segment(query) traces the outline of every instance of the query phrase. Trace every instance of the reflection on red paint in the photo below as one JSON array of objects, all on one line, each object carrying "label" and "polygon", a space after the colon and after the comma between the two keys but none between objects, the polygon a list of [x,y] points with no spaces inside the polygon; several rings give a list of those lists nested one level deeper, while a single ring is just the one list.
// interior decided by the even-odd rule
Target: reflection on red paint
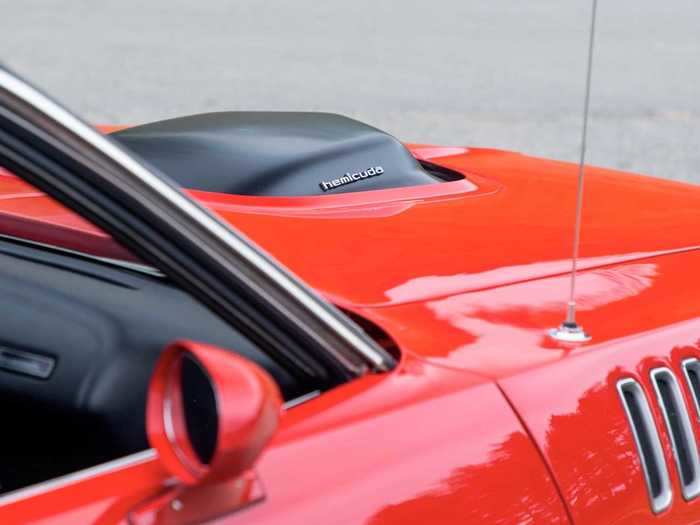
[{"label": "reflection on red paint", "polygon": [[[559,507],[559,498],[555,493],[549,494],[549,501],[543,501],[538,490],[533,491],[532,472],[519,460],[532,452],[532,444],[523,433],[513,433],[504,441],[493,448],[485,462],[456,469],[433,488],[408,500],[386,506],[368,521],[368,525],[423,524],[433,523],[437,524],[452,523],[459,520],[463,523],[563,524],[568,522],[562,512],[552,512]],[[517,490],[518,498],[503,497],[506,490]],[[479,490],[478,487],[492,487],[492,490]]]},{"label": "reflection on red paint", "polygon": [[[525,281],[555,276],[568,273],[571,268],[571,259],[505,267],[478,273],[447,276],[430,276],[420,277],[386,291],[387,296],[393,304],[430,298],[439,296],[478,291],[506,285],[516,284]],[[690,247],[677,250],[670,250],[651,252],[643,252],[596,257],[581,258],[578,263],[579,271],[637,260],[655,257],[697,249],[699,247]]]},{"label": "reflection on red paint", "polygon": [[[543,327],[555,326],[554,322],[546,322],[564,311],[569,283],[568,275],[544,280],[538,280],[482,292],[469,293],[427,303],[427,307],[434,312],[437,319],[445,320],[452,326],[467,333],[470,342],[451,351],[449,357],[459,358],[462,353],[469,353],[469,359],[477,359],[497,373],[520,366],[526,361],[533,365],[532,357],[524,352],[514,352],[508,361],[504,361],[500,350],[517,341],[519,348],[541,347],[547,340],[543,335]],[[655,264],[632,264],[586,272],[579,275],[577,301],[579,311],[593,310],[638,294],[650,287],[656,274]],[[540,363],[559,359],[567,350],[555,347],[553,352],[540,353]],[[517,359],[522,354],[522,360]]]}]

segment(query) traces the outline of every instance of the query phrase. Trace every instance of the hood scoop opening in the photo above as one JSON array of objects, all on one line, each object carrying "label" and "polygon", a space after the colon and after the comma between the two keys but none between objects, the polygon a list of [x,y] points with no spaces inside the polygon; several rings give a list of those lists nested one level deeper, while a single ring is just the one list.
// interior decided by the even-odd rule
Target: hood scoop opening
[{"label": "hood scoop opening", "polygon": [[220,193],[263,196],[310,196],[424,185],[462,179],[462,175],[421,165],[401,142],[386,133],[361,122],[336,114],[304,112],[220,112],[195,115],[156,122],[125,129],[111,134],[114,139],[185,188]]}]

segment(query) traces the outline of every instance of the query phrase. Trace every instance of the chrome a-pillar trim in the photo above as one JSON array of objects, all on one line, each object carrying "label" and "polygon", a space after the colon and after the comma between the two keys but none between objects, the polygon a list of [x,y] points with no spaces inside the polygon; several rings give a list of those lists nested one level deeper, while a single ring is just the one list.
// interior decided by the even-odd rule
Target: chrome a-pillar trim
[{"label": "chrome a-pillar trim", "polygon": [[[182,192],[177,186],[142,164],[113,141],[85,123],[36,89],[0,66],[0,116],[38,137],[82,168],[90,171],[90,189],[107,187],[117,189],[135,209],[144,210],[167,225],[196,250],[204,262],[225,270],[232,283],[239,285],[278,316],[295,327],[295,333],[302,335],[307,342],[330,355],[350,375],[359,375],[369,368],[375,371],[387,371],[395,365],[393,357],[367,336],[361,329],[246,238]],[[208,293],[224,313],[234,311],[232,303],[225,304],[211,289],[206,290],[196,278],[183,271],[179,277],[204,297]],[[53,197],[62,196],[65,201],[72,188],[60,187],[49,172],[31,174],[42,183],[42,189]],[[77,195],[85,207],[85,195]],[[94,208],[95,215],[105,212]]]}]

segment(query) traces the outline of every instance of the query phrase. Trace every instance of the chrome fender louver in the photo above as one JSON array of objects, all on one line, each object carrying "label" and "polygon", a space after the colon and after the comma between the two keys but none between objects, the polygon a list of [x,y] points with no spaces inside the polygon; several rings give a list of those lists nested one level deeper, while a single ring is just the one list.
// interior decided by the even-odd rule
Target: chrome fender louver
[{"label": "chrome fender louver", "polygon": [[691,393],[696,411],[695,415],[698,420],[700,420],[700,360],[693,358],[682,361],[682,368],[686,382]]},{"label": "chrome fender louver", "polygon": [[673,453],[680,479],[682,492],[684,499],[689,500],[700,494],[700,461],[690,419],[680,387],[674,374],[669,368],[658,368],[651,371],[651,378],[658,402],[665,421],[665,425],[671,441]]},{"label": "chrome fender louver", "polygon": [[[683,498],[687,501],[696,498],[700,493],[700,455],[692,425],[692,421],[676,374],[669,367],[661,367],[651,370],[649,377],[671,446]],[[670,483],[668,469],[660,441],[658,429],[645,394],[640,384],[634,379],[629,378],[618,381],[617,387],[635,442],[641,462],[653,513],[658,513],[669,507],[672,499],[672,491]],[[694,358],[683,361],[681,366],[685,382],[692,396],[695,409],[694,416],[700,422],[700,360]]]},{"label": "chrome fender louver", "polygon": [[670,506],[672,494],[667,466],[663,454],[658,432],[646,397],[639,383],[633,379],[624,379],[618,382],[617,387],[634,439],[640,458],[650,500],[652,511],[657,514]]}]

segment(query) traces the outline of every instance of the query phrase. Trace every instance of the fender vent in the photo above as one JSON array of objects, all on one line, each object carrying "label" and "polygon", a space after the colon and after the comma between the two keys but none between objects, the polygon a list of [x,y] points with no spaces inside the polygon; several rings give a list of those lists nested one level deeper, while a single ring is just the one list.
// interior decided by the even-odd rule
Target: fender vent
[{"label": "fender vent", "polygon": [[671,502],[671,489],[667,467],[664,459],[659,437],[646,397],[640,385],[634,379],[625,379],[618,382],[617,387],[631,428],[641,461],[653,512],[657,513],[667,508]]},{"label": "fender vent", "polygon": [[690,391],[692,395],[696,411],[696,418],[700,419],[700,360],[693,358],[683,361],[682,366],[685,378]]},{"label": "fender vent", "polygon": [[674,456],[680,478],[683,497],[689,500],[700,494],[700,459],[689,416],[678,382],[669,368],[658,368],[651,371],[651,379],[665,422],[666,428],[670,436]]}]

